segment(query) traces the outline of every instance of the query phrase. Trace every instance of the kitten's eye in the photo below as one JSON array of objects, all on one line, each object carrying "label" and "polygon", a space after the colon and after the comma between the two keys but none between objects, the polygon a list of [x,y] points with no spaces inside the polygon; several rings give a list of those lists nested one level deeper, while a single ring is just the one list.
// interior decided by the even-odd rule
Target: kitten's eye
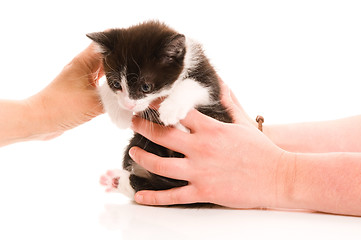
[{"label": "kitten's eye", "polygon": [[113,81],[112,83],[114,88],[121,90],[122,88],[121,87],[121,83],[118,81]]},{"label": "kitten's eye", "polygon": [[141,86],[141,90],[145,93],[149,93],[150,92],[152,88],[150,84],[146,83],[145,83]]}]

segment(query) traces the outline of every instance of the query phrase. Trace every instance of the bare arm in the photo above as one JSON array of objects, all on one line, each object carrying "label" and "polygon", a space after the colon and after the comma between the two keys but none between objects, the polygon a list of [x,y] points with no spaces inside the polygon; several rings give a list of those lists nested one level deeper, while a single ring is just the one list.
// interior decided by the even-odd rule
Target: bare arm
[{"label": "bare arm", "polygon": [[323,212],[341,214],[361,216],[361,153],[322,153],[320,154],[291,154],[291,158],[292,166],[288,169],[292,170],[287,174],[286,179],[289,188],[285,195],[286,197],[284,205],[281,207],[292,208],[309,209]]},{"label": "bare arm", "polygon": [[337,120],[321,122],[300,123],[294,124],[289,124],[264,126],[264,132],[272,141],[280,147],[288,151],[308,153],[325,152],[361,152],[361,144],[358,143],[361,136],[361,116],[356,116]]},{"label": "bare arm", "polygon": [[20,139],[26,140],[30,137],[32,132],[31,127],[32,125],[27,122],[32,121],[32,117],[30,115],[31,111],[26,101],[11,101],[1,100],[0,103],[0,146],[6,145],[11,143],[16,142]]},{"label": "bare arm", "polygon": [[67,130],[85,122],[100,114],[103,110],[99,100],[96,88],[96,82],[102,76],[101,65],[101,59],[99,55],[93,51],[92,44],[89,47],[75,57],[63,70],[45,89],[33,96],[25,100],[15,101],[0,100],[0,146],[2,146],[20,141],[39,139],[47,139],[58,135]]},{"label": "bare arm", "polygon": [[[361,115],[357,116],[351,117],[336,120],[288,124],[276,125],[263,125],[263,131],[276,145],[285,150],[293,152],[313,153],[330,152],[361,152],[361,144],[358,143],[361,136]],[[248,116],[230,89],[221,81],[223,96],[223,104],[231,110],[236,123],[243,123],[247,122],[257,127],[255,120]]]}]

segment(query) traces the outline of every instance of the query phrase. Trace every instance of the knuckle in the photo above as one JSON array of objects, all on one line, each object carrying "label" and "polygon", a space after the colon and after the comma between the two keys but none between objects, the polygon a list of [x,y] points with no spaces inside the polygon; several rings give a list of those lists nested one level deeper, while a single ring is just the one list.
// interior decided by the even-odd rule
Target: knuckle
[{"label": "knuckle", "polygon": [[158,196],[156,194],[152,194],[150,198],[150,201],[151,205],[160,205],[160,202]]},{"label": "knuckle", "polygon": [[216,125],[212,127],[213,134],[217,135],[215,136],[218,137],[222,136],[222,135],[224,131],[224,126],[220,124],[216,124]]},{"label": "knuckle", "polygon": [[209,189],[205,187],[206,188],[201,189],[197,189],[194,194],[194,196],[198,201],[205,202],[212,202],[212,200],[210,196],[213,196],[214,194],[214,192],[213,191],[209,191]]}]

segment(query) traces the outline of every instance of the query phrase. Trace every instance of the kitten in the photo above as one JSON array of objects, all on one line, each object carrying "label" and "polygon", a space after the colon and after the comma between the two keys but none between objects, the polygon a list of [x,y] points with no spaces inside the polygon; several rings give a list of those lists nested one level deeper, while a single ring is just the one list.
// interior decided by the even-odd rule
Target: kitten
[{"label": "kitten", "polygon": [[[184,118],[190,110],[194,108],[207,115],[223,122],[232,122],[232,118],[227,110],[220,102],[220,88],[217,74],[204,54],[201,45],[178,33],[164,24],[156,21],[150,21],[125,29],[113,29],[103,32],[93,33],[86,35],[95,42],[103,56],[103,63],[107,82],[99,88],[99,92],[105,109],[114,123],[120,128],[126,128],[130,126],[133,113],[139,114],[144,118],[165,126],[174,126],[185,131],[187,130],[178,122]],[[121,192],[133,198],[136,191],[145,190],[163,190],[188,185],[186,181],[170,179],[151,173],[135,163],[128,154],[129,149],[134,146],[141,147],[147,151],[162,157],[185,157],[182,154],[169,150],[150,141],[136,132],[125,152],[123,163],[123,170],[108,171],[101,179],[101,184],[109,186],[108,191]],[[151,103],[160,98],[164,98],[157,111],[151,108]]]}]

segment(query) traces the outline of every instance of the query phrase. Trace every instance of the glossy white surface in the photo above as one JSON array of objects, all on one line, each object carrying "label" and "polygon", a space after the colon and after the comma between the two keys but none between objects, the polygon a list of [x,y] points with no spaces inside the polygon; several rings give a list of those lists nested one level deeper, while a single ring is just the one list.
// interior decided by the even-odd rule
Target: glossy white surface
[{"label": "glossy white surface", "polygon": [[[207,53],[218,70],[223,80],[229,84],[250,116],[261,114],[265,117],[265,124],[333,119],[361,113],[360,107],[361,51],[361,9],[359,1],[206,1],[182,1],[176,3],[165,1],[34,1],[1,1],[0,6],[0,62],[1,76],[0,98],[11,99],[22,99],[35,93],[48,84],[69,60],[90,43],[84,34],[112,27],[124,27],[149,19],[159,19],[203,43]],[[138,206],[120,195],[104,193],[98,179],[106,170],[120,167],[123,150],[132,132],[117,130],[104,115],[51,141],[45,142],[24,142],[0,148],[0,239],[275,239],[361,239],[361,218],[301,212],[246,210],[238,210],[219,208],[194,209]]]}]

